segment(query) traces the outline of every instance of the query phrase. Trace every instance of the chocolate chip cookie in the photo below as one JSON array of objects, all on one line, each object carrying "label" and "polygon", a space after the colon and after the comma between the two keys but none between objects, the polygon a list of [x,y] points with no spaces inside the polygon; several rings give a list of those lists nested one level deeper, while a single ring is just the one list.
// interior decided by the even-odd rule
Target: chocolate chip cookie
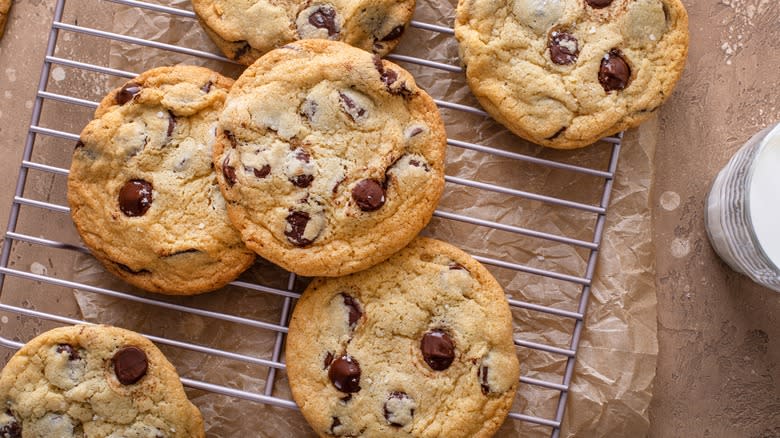
[{"label": "chocolate chip cookie", "polygon": [[314,279],[294,308],[286,346],[286,361],[292,395],[308,422],[321,437],[337,436],[489,437],[500,427],[512,405],[519,378],[519,367],[512,336],[511,314],[501,287],[484,267],[465,253],[446,243],[419,237],[406,248],[386,261],[367,270],[340,278]]},{"label": "chocolate chip cookie", "polygon": [[649,117],[670,95],[683,70],[688,50],[688,17],[681,0],[459,0],[455,28],[469,86],[487,112],[517,135],[538,144],[555,148],[568,149],[586,146],[601,138],[635,126]]},{"label": "chocolate chip cookie", "polygon": [[263,257],[291,271],[306,276],[341,276],[372,266],[404,247],[429,222],[444,186],[443,162],[446,144],[444,128],[434,101],[418,87],[410,74],[394,64],[343,43],[324,40],[302,40],[270,52],[245,71],[232,88],[220,120],[214,161],[231,219],[248,246]]},{"label": "chocolate chip cookie", "polygon": [[154,292],[183,295],[199,293],[219,288],[235,278],[254,261],[254,253],[245,247],[238,232],[230,224],[211,160],[217,120],[232,81],[208,69],[191,66],[156,68],[142,74],[109,94],[96,110],[95,119],[85,127],[75,148],[68,183],[68,199],[73,220],[84,242],[108,270],[135,286]]},{"label": "chocolate chip cookie", "polygon": [[205,436],[202,418],[198,409],[189,402],[174,368],[155,345],[137,333],[113,327],[77,325],[50,330],[31,340],[14,355],[0,374],[0,402],[4,408],[0,415],[0,437],[10,438],[31,437],[56,437],[193,438]]},{"label": "chocolate chip cookie", "polygon": [[2,38],[9,11],[13,0],[0,0],[0,38]]},{"label": "chocolate chip cookie", "polygon": [[247,66],[264,54],[273,49],[297,40],[314,38],[340,41],[383,56],[395,47],[412,17],[415,6],[415,0],[319,0],[315,1],[293,0],[278,1],[192,0],[193,7],[205,31],[226,56]]}]

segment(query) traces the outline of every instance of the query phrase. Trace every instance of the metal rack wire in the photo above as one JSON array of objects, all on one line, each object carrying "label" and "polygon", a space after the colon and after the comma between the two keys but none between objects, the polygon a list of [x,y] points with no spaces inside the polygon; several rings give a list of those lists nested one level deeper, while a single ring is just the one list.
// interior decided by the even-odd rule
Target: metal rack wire
[{"label": "metal rack wire", "polygon": [[[20,212],[22,208],[32,208],[67,216],[69,208],[61,203],[38,199],[30,195],[28,177],[31,171],[63,177],[67,175],[68,169],[47,164],[33,152],[40,142],[76,142],[79,134],[41,125],[44,104],[56,103],[71,108],[96,108],[98,102],[49,90],[52,67],[57,66],[119,78],[133,78],[137,73],[72,59],[56,51],[63,34],[83,35],[227,63],[232,61],[214,53],[107,31],[62,21],[66,0],[58,0],[55,7],[31,122],[25,144],[7,230],[0,255],[0,311],[29,318],[63,324],[75,324],[84,322],[53,311],[42,311],[8,300],[10,289],[8,277],[30,284],[38,283],[112,297],[267,331],[275,334],[274,350],[270,358],[262,358],[147,334],[155,343],[239,361],[268,369],[263,392],[228,387],[185,377],[181,380],[186,386],[223,395],[286,408],[297,409],[292,400],[274,395],[277,372],[285,368],[282,351],[287,322],[295,300],[299,295],[294,274],[287,274],[286,289],[244,281],[234,281],[232,286],[281,297],[283,302],[277,322],[262,321],[238,315],[207,310],[169,300],[163,300],[77,282],[57,275],[14,267],[10,260],[15,247],[24,244],[40,247],[43,251],[58,250],[87,253],[86,249],[75,243],[67,243],[43,230],[41,236],[21,230]],[[552,438],[559,436],[573,375],[577,351],[584,326],[584,318],[595,270],[623,134],[603,140],[611,147],[606,169],[589,168],[452,138],[448,139],[449,147],[491,155],[502,158],[589,176],[601,180],[601,198],[593,205],[450,175],[445,178],[448,184],[540,202],[562,209],[576,209],[595,216],[591,239],[579,239],[531,229],[514,224],[488,220],[452,211],[437,210],[434,216],[444,221],[455,221],[557,243],[587,251],[584,272],[579,275],[540,268],[490,256],[474,256],[487,265],[571,283],[580,289],[577,299],[570,310],[509,298],[512,308],[550,315],[572,321],[573,329],[569,343],[564,347],[518,339],[514,340],[519,349],[530,349],[565,357],[565,366],[558,382],[526,376],[520,378],[521,383],[560,392],[554,416],[547,418],[514,411],[509,416],[515,420],[549,427]],[[195,17],[190,10],[133,0],[109,0],[116,4],[190,20]],[[453,73],[463,72],[459,66],[392,53],[389,58],[395,62]],[[488,116],[480,108],[440,99],[436,101],[440,108],[466,113],[479,117]],[[451,37],[454,31],[445,25],[413,21],[414,28]],[[18,349],[25,341],[3,332],[0,345],[12,349]]]}]

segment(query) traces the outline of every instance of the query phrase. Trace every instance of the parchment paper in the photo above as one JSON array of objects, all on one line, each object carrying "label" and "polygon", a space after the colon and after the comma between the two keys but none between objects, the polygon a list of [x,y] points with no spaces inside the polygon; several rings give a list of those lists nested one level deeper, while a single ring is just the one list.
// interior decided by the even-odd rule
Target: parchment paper
[{"label": "parchment paper", "polygon": [[[607,224],[561,436],[596,437],[645,437],[657,354],[656,307],[649,199],[658,126],[655,118],[626,134],[607,218]],[[259,358],[270,359],[277,337],[273,331],[78,291],[76,297],[85,319],[129,328],[144,333]],[[602,179],[452,147],[448,149],[447,174],[596,205],[604,185]],[[583,277],[589,253],[584,249],[435,217],[423,233],[453,243],[471,253]],[[447,183],[440,210],[591,241],[596,215]],[[190,390],[190,398],[203,412],[209,436],[239,437],[250,436],[287,437],[315,436],[297,411]],[[606,169],[610,147],[602,143],[577,151],[552,151],[528,144],[485,117],[443,109],[449,137],[599,169]],[[262,394],[268,367],[161,345],[182,376]],[[218,53],[194,20],[121,7],[110,25],[110,31]],[[214,293],[185,298],[152,296],[158,300],[210,310],[278,325],[285,298],[231,286]],[[488,266],[511,298],[575,311],[581,288],[575,284]],[[205,65],[235,78],[242,68],[149,48],[114,43],[111,53],[111,67],[137,72],[157,66],[184,63]],[[516,338],[568,348],[574,321],[530,311],[513,310]],[[458,66],[455,38],[412,28],[404,37],[396,52]],[[461,75],[403,64],[434,98],[477,106]],[[523,348],[519,350],[522,375],[560,383],[566,357]],[[552,419],[560,392],[521,383],[513,410]],[[77,259],[76,281],[146,295],[109,276],[89,255]],[[415,20],[452,26],[455,5],[447,0],[419,1]],[[240,279],[286,290],[287,273],[261,260]],[[548,437],[551,428],[508,419],[496,436]],[[284,371],[278,373],[273,395],[290,398]],[[190,10],[188,1],[171,0],[166,4]],[[302,292],[307,279],[297,279],[294,289]],[[107,81],[106,91],[121,82]]]}]

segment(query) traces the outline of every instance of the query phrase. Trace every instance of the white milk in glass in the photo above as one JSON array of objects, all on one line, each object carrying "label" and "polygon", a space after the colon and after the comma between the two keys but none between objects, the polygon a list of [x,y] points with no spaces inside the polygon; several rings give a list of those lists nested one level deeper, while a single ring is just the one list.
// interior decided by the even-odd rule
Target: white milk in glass
[{"label": "white milk in glass", "polygon": [[734,269],[746,275],[758,283],[780,292],[780,124],[776,124],[756,134],[741,148],[715,178],[706,202],[705,221],[709,238],[716,252]]}]

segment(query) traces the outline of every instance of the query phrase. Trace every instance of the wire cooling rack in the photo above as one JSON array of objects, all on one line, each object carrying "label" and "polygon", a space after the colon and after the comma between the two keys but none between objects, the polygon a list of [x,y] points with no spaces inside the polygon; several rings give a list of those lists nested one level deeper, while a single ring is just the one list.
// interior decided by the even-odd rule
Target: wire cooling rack
[{"label": "wire cooling rack", "polygon": [[[107,296],[166,309],[206,320],[214,319],[272,333],[275,338],[273,354],[266,358],[242,354],[150,334],[145,335],[160,345],[243,362],[265,370],[265,385],[262,391],[225,386],[183,376],[182,383],[191,388],[279,407],[297,409],[292,399],[275,394],[274,386],[280,384],[277,374],[285,369],[283,347],[289,315],[301,289],[294,274],[286,274],[286,288],[240,280],[231,285],[260,294],[273,294],[283,300],[277,321],[265,321],[201,308],[167,297],[151,297],[74,281],[70,272],[55,272],[54,266],[33,262],[27,270],[19,268],[37,257],[24,255],[31,252],[45,258],[54,251],[76,255],[88,252],[77,240],[69,242],[58,231],[70,225],[65,190],[68,161],[55,166],[47,157],[51,148],[69,153],[78,138],[79,127],[70,130],[57,127],[59,115],[74,112],[91,113],[101,96],[108,88],[91,91],[86,98],[74,88],[52,86],[65,67],[76,77],[104,76],[122,81],[139,73],[112,68],[106,57],[89,56],[80,59],[66,46],[75,39],[88,38],[108,44],[121,43],[136,49],[163,52],[224,63],[227,68],[237,68],[231,61],[213,52],[166,42],[164,38],[146,39],[101,28],[99,21],[87,24],[65,18],[66,0],[57,0],[31,121],[25,144],[7,230],[0,255],[0,311],[6,324],[10,314],[18,324],[4,325],[0,345],[16,350],[45,325],[82,323],[61,300],[63,295],[77,289],[85,293]],[[602,140],[606,152],[603,169],[582,166],[565,160],[540,157],[539,148],[526,147],[527,151],[448,138],[449,152],[464,151],[574,175],[584,175],[596,181],[595,200],[589,203],[519,189],[511,185],[474,180],[448,174],[446,191],[461,188],[475,191],[476,195],[497,194],[515,199],[533,202],[561,210],[575,210],[593,215],[587,238],[571,237],[525,227],[512,221],[490,220],[471,214],[439,208],[434,220],[455,222],[574,248],[582,255],[584,271],[580,273],[563,272],[508,260],[492,254],[474,256],[490,267],[564,283],[578,290],[568,307],[508,298],[513,311],[521,309],[532,319],[536,314],[571,322],[571,336],[562,345],[518,339],[514,340],[520,355],[525,349],[562,358],[564,364],[554,378],[520,377],[520,392],[533,387],[558,393],[554,411],[546,416],[523,412],[517,401],[509,416],[516,421],[549,428],[551,437],[559,437],[585,316],[623,135]],[[185,22],[198,29],[194,16],[186,4],[174,7],[132,0],[113,0],[109,3],[93,0],[94,8],[121,7]],[[401,51],[388,57],[415,72],[462,75],[462,69],[454,62],[408,56]],[[488,116],[472,103],[461,103],[433,94],[442,111],[453,111],[484,119]],[[413,21],[411,31],[429,33],[429,37],[454,38],[450,23],[441,24]],[[39,293],[41,303],[30,302],[30,288],[53,292]],[[44,225],[37,228],[32,225],[36,216]],[[115,11],[106,10],[103,15],[110,18]],[[46,187],[40,188],[40,180],[50,181]]]}]

